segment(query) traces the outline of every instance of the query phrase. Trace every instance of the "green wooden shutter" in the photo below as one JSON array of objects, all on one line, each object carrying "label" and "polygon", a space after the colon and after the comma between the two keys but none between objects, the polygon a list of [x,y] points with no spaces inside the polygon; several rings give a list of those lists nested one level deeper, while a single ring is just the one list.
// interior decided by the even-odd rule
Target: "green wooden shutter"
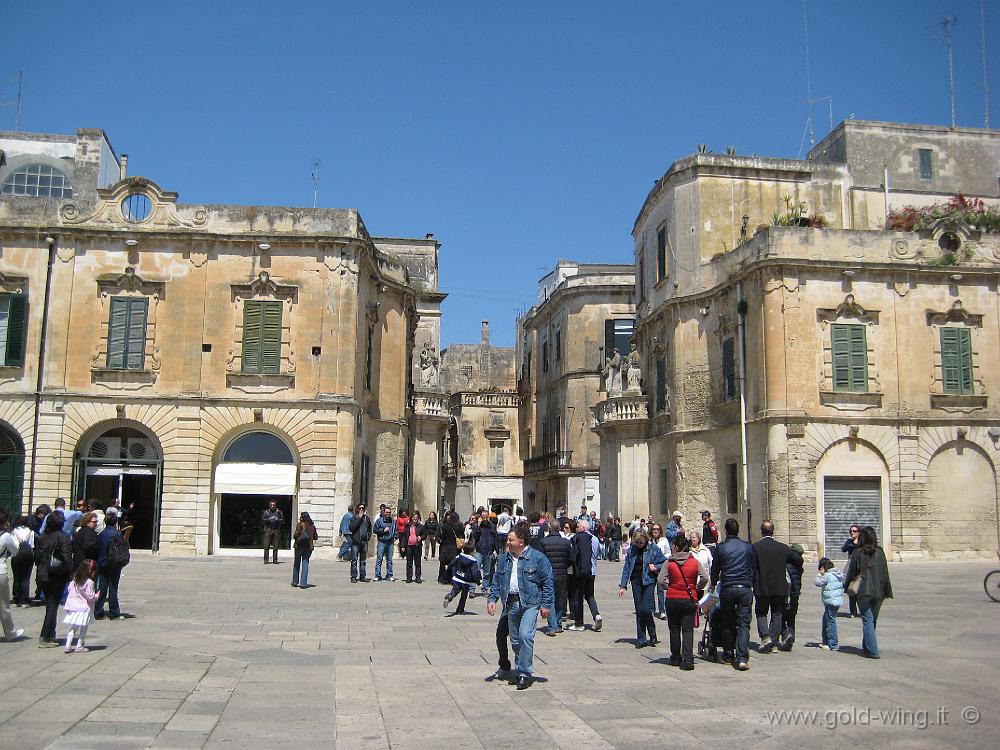
[{"label": "green wooden shutter", "polygon": [[244,306],[243,335],[243,343],[241,359],[242,364],[241,368],[243,372],[256,373],[261,372],[261,339],[263,315],[263,303],[259,301],[245,301]]},{"label": "green wooden shutter", "polygon": [[966,328],[961,329],[957,329],[959,336],[959,356],[960,386],[962,394],[974,394],[973,384],[971,335],[971,331]]},{"label": "green wooden shutter", "polygon": [[726,338],[722,344],[722,364],[723,386],[723,399],[727,401],[732,400],[736,398],[735,355],[735,340],[732,338]]},{"label": "green wooden shutter", "polygon": [[657,413],[664,413],[666,410],[666,358],[657,358],[656,363],[656,409]]},{"label": "green wooden shutter", "polygon": [[833,384],[834,390],[846,390],[850,388],[851,379],[849,333],[849,326],[843,325],[832,325],[831,330],[832,358],[833,372]]},{"label": "green wooden shutter", "polygon": [[24,358],[26,326],[27,299],[25,295],[8,295],[9,305],[7,327],[6,351],[4,353],[5,365],[13,367],[19,367],[24,365]]},{"label": "green wooden shutter", "polygon": [[850,390],[857,392],[867,392],[867,356],[866,333],[864,325],[850,325],[849,330],[850,372]]},{"label": "green wooden shutter", "polygon": [[952,327],[941,327],[940,333],[943,391],[947,394],[961,394],[961,364],[959,336],[960,329]]},{"label": "green wooden shutter", "polygon": [[107,361],[106,366],[110,369],[124,369],[125,365],[126,344],[128,323],[128,297],[112,297],[110,303]]},{"label": "green wooden shutter", "polygon": [[125,347],[124,369],[132,370],[143,370],[145,349],[148,306],[148,299],[144,297],[127,298],[127,321]]},{"label": "green wooden shutter", "polygon": [[263,302],[262,334],[261,339],[261,373],[276,374],[280,372],[281,349],[281,334],[282,302]]}]

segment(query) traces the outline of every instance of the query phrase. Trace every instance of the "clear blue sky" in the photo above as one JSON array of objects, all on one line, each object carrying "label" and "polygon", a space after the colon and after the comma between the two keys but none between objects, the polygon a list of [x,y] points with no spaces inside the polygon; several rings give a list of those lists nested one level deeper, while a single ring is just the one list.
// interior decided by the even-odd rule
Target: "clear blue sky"
[{"label": "clear blue sky", "polygon": [[[373,234],[420,237],[432,231],[441,242],[441,286],[446,292],[442,344],[479,341],[479,320],[490,319],[495,345],[512,345],[515,311],[533,304],[537,281],[561,257],[583,261],[632,262],[631,225],[648,190],[671,163],[706,142],[712,150],[794,157],[799,153],[806,121],[803,24],[801,0],[689,2],[549,1],[482,3],[471,0],[405,1],[95,3],[6,0],[0,3],[4,29],[0,55],[0,102],[15,98],[17,70],[24,70],[23,131],[70,133],[79,127],[104,127],[118,152],[130,153],[130,173],[147,175],[188,202],[312,205],[311,163],[321,159],[320,207],[357,207]],[[938,124],[950,122],[946,49],[930,25],[954,13],[958,125],[983,126],[979,0],[809,0],[813,98],[832,96],[834,123],[849,117]],[[994,103],[1000,99],[1000,1],[986,0],[987,51]],[[825,101],[813,110],[817,141],[830,129]],[[0,128],[14,128],[13,107],[0,108]],[[993,126],[1000,124],[1000,107],[993,105]]]}]

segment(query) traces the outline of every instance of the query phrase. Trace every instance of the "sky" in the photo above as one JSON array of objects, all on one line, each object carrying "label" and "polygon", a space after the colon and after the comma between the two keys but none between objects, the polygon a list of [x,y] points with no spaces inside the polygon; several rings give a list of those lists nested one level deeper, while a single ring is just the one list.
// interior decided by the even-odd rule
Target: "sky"
[{"label": "sky", "polygon": [[[802,0],[688,2],[609,0],[477,2],[473,0],[333,0],[137,3],[0,0],[4,31],[0,52],[0,103],[16,99],[18,70],[23,74],[21,130],[70,134],[80,127],[103,127],[118,153],[129,153],[129,174],[149,177],[187,203],[313,205],[312,163],[320,160],[319,207],[358,208],[371,234],[420,238],[431,231],[441,243],[440,288],[449,295],[443,304],[442,345],[479,342],[481,320],[490,320],[493,345],[513,346],[515,317],[536,302],[538,280],[561,258],[583,262],[633,263],[632,225],[648,191],[671,163],[705,145],[718,152],[795,157],[808,151],[806,51]],[[984,101],[979,0],[807,0],[814,139],[818,142],[830,129],[829,97],[834,124],[853,118],[944,125],[951,122],[947,48],[935,23],[954,15],[954,66],[958,126],[983,127]],[[985,0],[987,81],[1000,101],[1000,0]],[[0,107],[0,129],[14,129],[14,106]],[[1000,127],[1000,107],[992,103],[992,126]]]}]

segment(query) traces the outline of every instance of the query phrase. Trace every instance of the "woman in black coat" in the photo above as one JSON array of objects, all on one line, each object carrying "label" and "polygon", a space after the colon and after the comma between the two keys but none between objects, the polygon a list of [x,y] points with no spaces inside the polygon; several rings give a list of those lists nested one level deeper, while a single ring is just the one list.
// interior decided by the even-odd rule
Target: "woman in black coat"
[{"label": "woman in black coat", "polygon": [[424,524],[427,542],[427,546],[424,549],[424,560],[428,560],[428,551],[431,558],[436,556],[437,541],[440,530],[440,526],[436,512],[430,512],[427,520]]},{"label": "woman in black coat", "polygon": [[881,604],[884,599],[893,597],[886,559],[883,549],[878,544],[876,532],[873,527],[867,526],[861,529],[859,537],[859,547],[851,554],[844,580],[849,584],[861,575],[857,596],[857,600],[861,615],[863,636],[862,643],[863,656],[876,659],[880,656],[876,636],[876,628]]},{"label": "woman in black coat", "polygon": [[39,637],[39,648],[60,646],[56,638],[56,622],[61,599],[73,570],[74,555],[72,542],[69,536],[62,531],[64,517],[62,511],[55,511],[49,515],[45,528],[45,533],[37,539],[34,549],[34,558],[37,568],[37,580],[45,597],[45,615]]},{"label": "woman in black coat", "polygon": [[96,532],[97,516],[94,512],[88,512],[82,517],[80,526],[72,538],[74,557],[74,570],[83,562],[88,559],[96,562],[98,558],[99,547],[98,536]]},{"label": "woman in black coat", "polygon": [[454,512],[450,511],[444,517],[439,534],[440,549],[439,554],[440,564],[438,582],[447,585],[451,585],[448,567],[452,561],[458,554],[459,540],[464,540],[464,526]]}]

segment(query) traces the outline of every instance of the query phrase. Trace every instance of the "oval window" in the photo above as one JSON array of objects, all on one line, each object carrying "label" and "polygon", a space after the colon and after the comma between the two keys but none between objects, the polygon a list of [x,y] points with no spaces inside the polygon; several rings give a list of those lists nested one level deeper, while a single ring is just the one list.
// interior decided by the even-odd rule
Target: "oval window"
[{"label": "oval window", "polygon": [[139,193],[134,193],[129,195],[122,201],[121,206],[122,214],[125,220],[131,223],[135,223],[143,221],[149,216],[151,209],[151,201],[145,194]]}]

